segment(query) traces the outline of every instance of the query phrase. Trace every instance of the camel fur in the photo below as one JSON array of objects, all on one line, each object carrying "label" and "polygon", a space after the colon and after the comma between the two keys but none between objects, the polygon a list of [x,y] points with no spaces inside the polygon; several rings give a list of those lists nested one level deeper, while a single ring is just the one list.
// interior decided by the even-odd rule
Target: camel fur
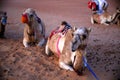
[{"label": "camel fur", "polygon": [[37,44],[37,46],[43,46],[45,43],[45,26],[43,22],[37,15],[34,9],[30,8],[29,8],[24,11],[26,12],[23,12],[22,17],[22,22],[26,24],[26,26],[24,28],[24,32],[23,45],[26,47],[28,47],[34,44]]},{"label": "camel fur", "polygon": [[102,14],[93,13],[91,17],[91,23],[93,24],[97,23],[100,24],[109,25],[111,23],[108,23],[112,20],[112,16],[106,11]]},{"label": "camel fur", "polygon": [[[59,57],[59,67],[64,69],[72,71],[81,72],[83,71],[83,66],[84,68],[83,63],[84,65],[83,60],[83,56],[85,56],[86,52],[87,41],[89,36],[90,29],[84,28],[79,28],[75,30],[69,29],[68,29],[67,33],[65,35],[61,35],[61,33],[58,33],[54,34],[50,39],[49,37],[46,45],[46,51],[45,51],[47,55],[51,55],[51,52],[55,54],[55,55]],[[59,38],[60,38],[58,46],[60,53],[58,53],[57,46],[56,47]]]},{"label": "camel fur", "polygon": [[119,23],[120,9],[118,7],[116,11],[113,15],[111,15],[106,11],[102,14],[93,13],[91,17],[91,23],[93,24],[98,23],[98,24],[111,25],[109,24],[117,22],[118,25]]}]

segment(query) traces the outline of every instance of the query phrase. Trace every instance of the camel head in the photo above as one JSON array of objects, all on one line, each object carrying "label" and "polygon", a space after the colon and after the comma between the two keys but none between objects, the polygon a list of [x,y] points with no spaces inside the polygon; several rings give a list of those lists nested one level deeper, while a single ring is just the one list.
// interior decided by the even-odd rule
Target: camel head
[{"label": "camel head", "polygon": [[37,16],[34,9],[30,8],[26,9],[22,14],[21,20],[23,23],[27,23],[28,24],[35,20],[37,20]]},{"label": "camel head", "polygon": [[116,9],[116,12],[120,14],[120,8],[118,6]]},{"label": "camel head", "polygon": [[86,47],[88,38],[89,36],[89,34],[91,31],[90,27],[89,29],[85,28],[78,28],[73,32],[72,36],[73,34],[72,44],[71,49],[72,47],[72,52],[73,52],[80,48],[83,49]]},{"label": "camel head", "polygon": [[72,49],[72,59],[73,67],[76,72],[81,74],[83,70],[84,66],[83,68],[83,56],[87,55],[86,54],[85,48],[86,48],[88,40],[89,34],[91,32],[91,28],[88,28],[88,29],[84,27],[83,28],[79,28],[75,29],[72,35],[73,36],[72,40],[71,44],[72,43],[71,47]]}]

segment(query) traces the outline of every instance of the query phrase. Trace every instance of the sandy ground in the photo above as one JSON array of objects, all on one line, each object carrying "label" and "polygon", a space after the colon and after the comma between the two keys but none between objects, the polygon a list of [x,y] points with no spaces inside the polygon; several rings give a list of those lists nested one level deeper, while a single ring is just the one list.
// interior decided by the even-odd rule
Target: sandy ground
[{"label": "sandy ground", "polygon": [[[116,25],[111,24],[113,25],[108,26],[96,24],[92,25],[90,22],[90,18],[91,12],[87,7],[87,0],[38,0],[1,0],[0,3],[0,10],[7,11],[8,15],[8,23],[6,27],[6,31],[5,33],[6,39],[0,39],[0,80],[95,80],[95,79],[90,72],[86,69],[86,71],[82,74],[84,75],[78,75],[74,72],[63,70],[59,68],[58,63],[58,59],[54,56],[49,57],[45,55],[44,48],[44,47],[39,48],[37,47],[24,48],[23,43],[22,45],[23,34],[24,24],[21,23],[20,19],[22,12],[26,9],[30,7],[35,9],[38,15],[44,22],[46,26],[46,38],[50,33],[51,31],[61,23],[61,21],[65,20],[73,26],[80,27],[91,27],[92,29],[89,40],[87,50],[87,56],[88,62],[91,67],[97,75],[98,76],[100,80],[120,80],[120,27]],[[109,4],[108,10],[112,15],[115,11],[115,9],[118,5],[120,8],[120,1],[118,0],[107,0]]]}]

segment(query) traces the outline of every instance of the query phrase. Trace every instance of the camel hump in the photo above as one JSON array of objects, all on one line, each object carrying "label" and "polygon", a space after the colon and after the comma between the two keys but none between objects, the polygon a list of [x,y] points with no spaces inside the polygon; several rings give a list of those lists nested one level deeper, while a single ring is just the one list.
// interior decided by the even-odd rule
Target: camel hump
[{"label": "camel hump", "polygon": [[72,36],[72,35],[74,31],[73,29],[68,29],[66,33],[66,36]]}]

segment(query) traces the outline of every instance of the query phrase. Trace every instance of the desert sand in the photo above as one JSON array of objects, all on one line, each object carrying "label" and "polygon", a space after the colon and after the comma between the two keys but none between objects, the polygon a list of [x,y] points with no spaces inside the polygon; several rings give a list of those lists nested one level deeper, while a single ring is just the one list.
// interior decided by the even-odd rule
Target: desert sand
[{"label": "desert sand", "polygon": [[[0,3],[0,10],[5,11],[7,12],[8,18],[8,23],[6,27],[6,31],[5,33],[6,39],[0,39],[0,80],[95,80],[95,79],[91,73],[90,73],[87,68],[83,73],[83,75],[79,75],[74,72],[64,70],[59,68],[58,64],[58,60],[57,57],[53,56],[49,57],[45,54],[45,50],[44,52],[45,47],[37,47],[33,46],[29,48],[25,48],[22,43],[23,35],[23,30],[25,25],[21,23],[21,15],[24,10],[28,8],[32,8],[36,10],[36,12],[38,15],[44,22],[46,26],[46,38],[48,37],[50,33],[54,28],[58,27],[60,23],[64,20],[71,24],[72,26],[79,27],[85,27],[89,28],[89,26],[92,30],[90,34],[89,40],[87,48],[87,55],[88,63],[97,75],[98,76],[100,80],[120,80],[120,26],[118,26],[114,24],[112,24],[108,26],[97,24],[91,24],[90,20],[91,12],[87,5],[88,0],[1,0]],[[108,10],[111,15],[116,11],[116,7],[119,6],[120,8],[120,1],[118,0],[107,0],[109,4]]]}]

